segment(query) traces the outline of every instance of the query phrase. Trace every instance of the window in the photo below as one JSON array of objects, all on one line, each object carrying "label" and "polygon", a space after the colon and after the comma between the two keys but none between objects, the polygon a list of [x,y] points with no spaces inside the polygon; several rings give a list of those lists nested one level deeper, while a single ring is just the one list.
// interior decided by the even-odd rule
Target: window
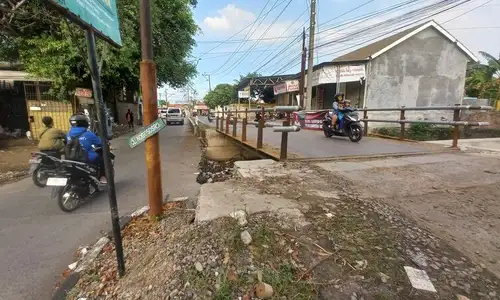
[{"label": "window", "polygon": [[170,109],[169,108],[168,113],[173,114],[178,114],[180,113],[180,109],[174,108],[175,109]]}]

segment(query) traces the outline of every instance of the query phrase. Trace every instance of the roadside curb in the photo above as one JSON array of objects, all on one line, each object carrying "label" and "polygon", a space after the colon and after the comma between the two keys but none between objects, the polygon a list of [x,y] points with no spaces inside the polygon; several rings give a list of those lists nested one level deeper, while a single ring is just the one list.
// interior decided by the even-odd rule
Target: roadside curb
[{"label": "roadside curb", "polygon": [[[72,288],[76,285],[80,278],[82,272],[86,270],[91,263],[98,257],[102,250],[112,239],[112,232],[111,230],[94,243],[92,246],[83,257],[76,261],[77,265],[75,269],[61,282],[59,287],[52,296],[52,300],[65,300],[67,295]],[[119,221],[120,227],[121,231],[132,219],[143,215],[149,211],[149,206],[143,206],[130,214],[122,216]],[[170,197],[167,195],[164,201],[165,201]]]}]

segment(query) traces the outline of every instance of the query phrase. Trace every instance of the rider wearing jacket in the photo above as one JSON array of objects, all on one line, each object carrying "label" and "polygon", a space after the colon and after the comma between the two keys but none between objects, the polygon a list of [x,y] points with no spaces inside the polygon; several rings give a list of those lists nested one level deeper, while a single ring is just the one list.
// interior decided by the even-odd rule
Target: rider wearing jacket
[{"label": "rider wearing jacket", "polygon": [[[103,158],[96,152],[92,146],[98,147],[102,147],[102,142],[98,136],[88,129],[89,125],[88,119],[85,115],[75,114],[70,119],[71,128],[67,135],[68,142],[70,142],[73,137],[78,137],[81,147],[87,152],[88,158],[88,163],[99,166],[100,168],[101,175],[103,175],[104,167]],[[106,183],[106,179],[104,176],[101,176],[101,183]]]},{"label": "rider wearing jacket", "polygon": [[65,147],[64,140],[66,136],[65,132],[59,129],[53,127],[53,120],[50,116],[46,116],[42,118],[42,122],[46,127],[40,135],[40,140],[38,145],[39,151],[53,151],[58,153]]}]

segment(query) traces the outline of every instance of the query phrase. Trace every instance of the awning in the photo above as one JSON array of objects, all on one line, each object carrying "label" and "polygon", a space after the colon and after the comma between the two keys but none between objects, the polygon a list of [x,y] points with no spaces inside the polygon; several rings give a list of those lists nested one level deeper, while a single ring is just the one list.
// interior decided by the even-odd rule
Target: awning
[{"label": "awning", "polygon": [[26,72],[22,71],[4,70],[0,70],[0,81],[51,81],[51,80],[40,78],[36,78],[32,76]]}]

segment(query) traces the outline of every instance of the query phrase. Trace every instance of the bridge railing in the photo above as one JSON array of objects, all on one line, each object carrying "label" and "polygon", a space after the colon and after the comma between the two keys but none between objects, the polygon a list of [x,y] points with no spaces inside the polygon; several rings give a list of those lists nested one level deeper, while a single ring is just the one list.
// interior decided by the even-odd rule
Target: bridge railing
[{"label": "bridge railing", "polygon": [[[300,126],[294,126],[294,120],[291,114],[300,110],[300,106],[277,106],[272,108],[248,109],[243,110],[217,111],[216,122],[216,129],[228,135],[230,134],[230,125],[232,125],[232,136],[237,138],[237,123],[239,123],[239,116],[242,112],[244,116],[241,121],[242,125],[241,136],[241,142],[247,142],[247,125],[258,125],[256,147],[256,149],[263,149],[263,137],[264,127],[272,127],[274,132],[281,132],[280,160],[284,160],[287,159],[288,137],[288,132],[297,132],[301,130]],[[264,116],[266,112],[274,112],[285,113],[285,117],[281,125],[274,123],[266,122]],[[250,121],[249,122],[247,114],[261,112],[261,117],[258,122]]]},{"label": "bridge railing", "polygon": [[[460,121],[460,112],[464,110],[491,110],[494,108],[490,106],[458,105],[452,106],[417,107],[407,107],[403,106],[396,108],[361,108],[356,110],[363,111],[363,120],[365,129],[364,134],[368,135],[368,122],[389,123],[400,123],[400,133],[399,140],[405,140],[405,124],[426,124],[445,125],[449,125],[453,127],[452,140],[452,148],[458,148],[458,141],[460,134],[460,126],[488,126],[489,122],[480,122]],[[408,111],[453,111],[453,120],[443,120],[439,121],[427,120],[407,120],[405,114]],[[377,112],[400,111],[400,118],[396,120],[380,119],[369,119],[368,114],[370,112]]]}]

